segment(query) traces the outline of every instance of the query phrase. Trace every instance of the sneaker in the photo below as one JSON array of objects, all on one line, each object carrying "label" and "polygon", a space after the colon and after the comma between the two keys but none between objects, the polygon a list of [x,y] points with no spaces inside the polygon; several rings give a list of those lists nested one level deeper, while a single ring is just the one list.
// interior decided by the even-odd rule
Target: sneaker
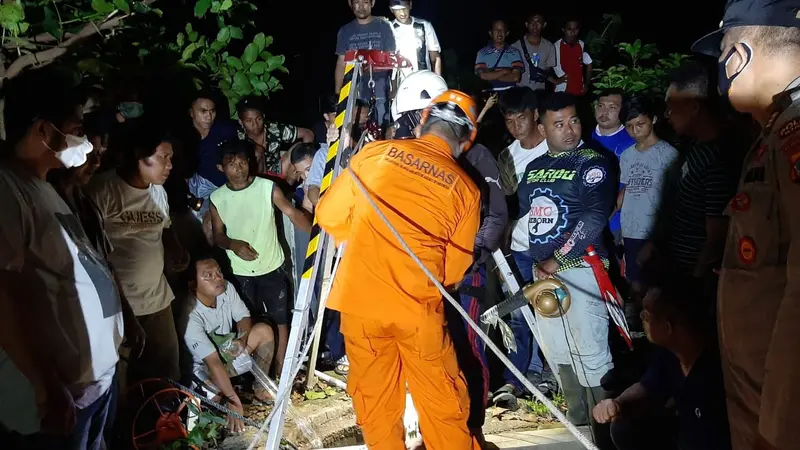
[{"label": "sneaker", "polygon": [[538,386],[542,381],[542,373],[535,372],[531,371],[527,371],[526,376],[527,380],[534,386]]},{"label": "sneaker", "polygon": [[520,393],[518,389],[512,384],[508,383],[496,391],[495,391],[492,402],[495,406],[511,410],[516,410],[518,407],[517,397]]},{"label": "sneaker", "polygon": [[346,376],[349,372],[349,361],[346,355],[337,361],[336,366],[334,370],[335,373],[341,376]]},{"label": "sneaker", "polygon": [[544,369],[541,375],[541,379],[537,387],[546,397],[552,398],[554,394],[558,393],[558,382],[555,375],[552,371],[549,366],[545,365]]},{"label": "sneaker", "polygon": [[542,373],[532,372],[527,372],[526,377],[534,386],[537,389],[544,395],[550,397],[551,395],[557,387],[552,372],[546,370]]}]

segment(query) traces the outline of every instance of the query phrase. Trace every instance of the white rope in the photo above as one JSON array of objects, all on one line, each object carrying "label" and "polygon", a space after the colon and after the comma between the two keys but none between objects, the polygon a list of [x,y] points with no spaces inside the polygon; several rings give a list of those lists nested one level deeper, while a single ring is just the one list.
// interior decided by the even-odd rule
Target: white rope
[{"label": "white rope", "polygon": [[[292,383],[289,384],[290,387],[285,394],[275,399],[273,408],[256,434],[247,448],[247,450],[253,450],[257,444],[260,437],[266,433],[265,431],[269,425],[277,411],[285,407],[284,403],[287,397],[291,395],[293,382],[303,367],[301,363],[303,357],[309,352],[310,348],[314,341],[312,333],[302,350],[295,358],[290,359],[290,363],[294,363],[294,359],[299,359],[297,366],[292,375]],[[335,265],[332,269],[331,280],[335,277],[341,258],[337,257],[335,261]],[[316,322],[323,320],[323,315],[319,315],[316,319],[314,328],[316,328]],[[311,277],[316,277],[315,270]]]},{"label": "white rope", "polygon": [[564,425],[587,450],[598,450],[597,446],[574,425],[566,417],[558,408],[521,373],[471,318],[467,312],[461,307],[460,303],[453,298],[424,264],[413,252],[380,209],[351,167],[348,166],[348,170],[354,181],[373,209],[380,217],[407,253],[419,266],[425,274],[434,284],[440,292],[456,309],[465,321],[475,331],[506,367],[518,380],[527,389]]},{"label": "white rope", "polygon": [[[257,444],[261,436],[267,434],[266,430],[273,418],[276,412],[282,407],[287,396],[291,395],[293,389],[288,389],[284,395],[275,399],[273,408],[256,434],[247,448],[247,450],[253,450]],[[309,339],[300,355],[305,355],[309,350],[313,342],[313,339]],[[301,364],[298,364],[297,367],[292,375],[292,381],[296,378],[301,368]]]}]

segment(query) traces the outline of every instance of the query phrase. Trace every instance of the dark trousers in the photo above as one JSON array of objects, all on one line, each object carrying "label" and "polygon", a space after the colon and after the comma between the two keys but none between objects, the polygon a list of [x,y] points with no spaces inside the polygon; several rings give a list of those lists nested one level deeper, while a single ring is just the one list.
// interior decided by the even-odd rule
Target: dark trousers
[{"label": "dark trousers", "polygon": [[[507,320],[508,324],[514,335],[517,347],[517,352],[510,352],[508,356],[513,365],[523,374],[530,372],[542,374],[544,363],[539,353],[539,347],[523,314],[521,309],[513,312]],[[517,273],[521,278],[521,288],[533,281],[533,260],[523,252],[512,252],[514,263],[517,269]],[[525,390],[510,370],[506,369],[504,373],[505,382],[512,384],[521,391]]]},{"label": "dark trousers", "polygon": [[113,417],[113,408],[116,404],[117,386],[115,381],[105,394],[91,404],[82,409],[76,409],[76,422],[72,432],[67,436],[55,436],[43,433],[38,433],[24,436],[14,432],[10,433],[4,433],[0,430],[0,448],[20,450],[101,450],[104,438],[104,434],[111,426],[110,421]]},{"label": "dark trousers", "polygon": [[[485,422],[486,405],[489,389],[489,371],[483,342],[477,334],[463,319],[456,309],[445,300],[445,315],[447,323],[447,327],[451,337],[459,366],[465,377],[470,401],[470,410],[467,424],[469,429],[481,428]],[[473,321],[480,324],[481,307],[476,298],[468,295],[460,295],[460,303]],[[474,287],[485,287],[485,272],[482,267],[480,272],[467,276],[462,283]]]},{"label": "dark trousers", "polygon": [[330,352],[331,361],[337,361],[345,355],[345,343],[343,334],[340,332],[341,316],[340,311],[330,310],[325,310],[325,341]]},{"label": "dark trousers", "polygon": [[131,355],[129,360],[127,386],[132,386],[135,382],[150,378],[167,378],[173,380],[180,380],[179,343],[171,305],[156,313],[137,317],[138,321],[144,329],[146,337],[146,342],[141,356]]},{"label": "dark trousers", "polygon": [[636,418],[622,416],[617,418],[611,425],[610,429],[611,439],[618,450],[638,450],[642,449],[653,450],[677,450],[677,431],[675,415],[670,416],[665,413]]}]

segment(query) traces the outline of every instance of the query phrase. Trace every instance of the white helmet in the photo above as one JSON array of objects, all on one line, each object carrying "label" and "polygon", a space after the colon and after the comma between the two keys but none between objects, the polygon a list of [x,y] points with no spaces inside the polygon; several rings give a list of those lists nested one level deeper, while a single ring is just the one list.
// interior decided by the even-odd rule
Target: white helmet
[{"label": "white helmet", "polygon": [[448,89],[446,82],[442,77],[431,71],[427,70],[423,70],[410,73],[400,84],[396,95],[391,107],[391,111],[393,120],[398,120],[403,113],[410,111],[421,110],[429,106],[432,100],[436,98]]}]

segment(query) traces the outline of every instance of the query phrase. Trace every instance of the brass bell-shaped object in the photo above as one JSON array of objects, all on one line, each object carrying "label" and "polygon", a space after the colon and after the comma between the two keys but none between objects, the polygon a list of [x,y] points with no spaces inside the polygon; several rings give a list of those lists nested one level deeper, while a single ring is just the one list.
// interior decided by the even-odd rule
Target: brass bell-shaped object
[{"label": "brass bell-shaped object", "polygon": [[548,278],[526,285],[523,289],[523,294],[540,316],[547,318],[557,318],[566,313],[571,305],[571,300],[570,295],[565,285],[561,281],[556,278]]}]

